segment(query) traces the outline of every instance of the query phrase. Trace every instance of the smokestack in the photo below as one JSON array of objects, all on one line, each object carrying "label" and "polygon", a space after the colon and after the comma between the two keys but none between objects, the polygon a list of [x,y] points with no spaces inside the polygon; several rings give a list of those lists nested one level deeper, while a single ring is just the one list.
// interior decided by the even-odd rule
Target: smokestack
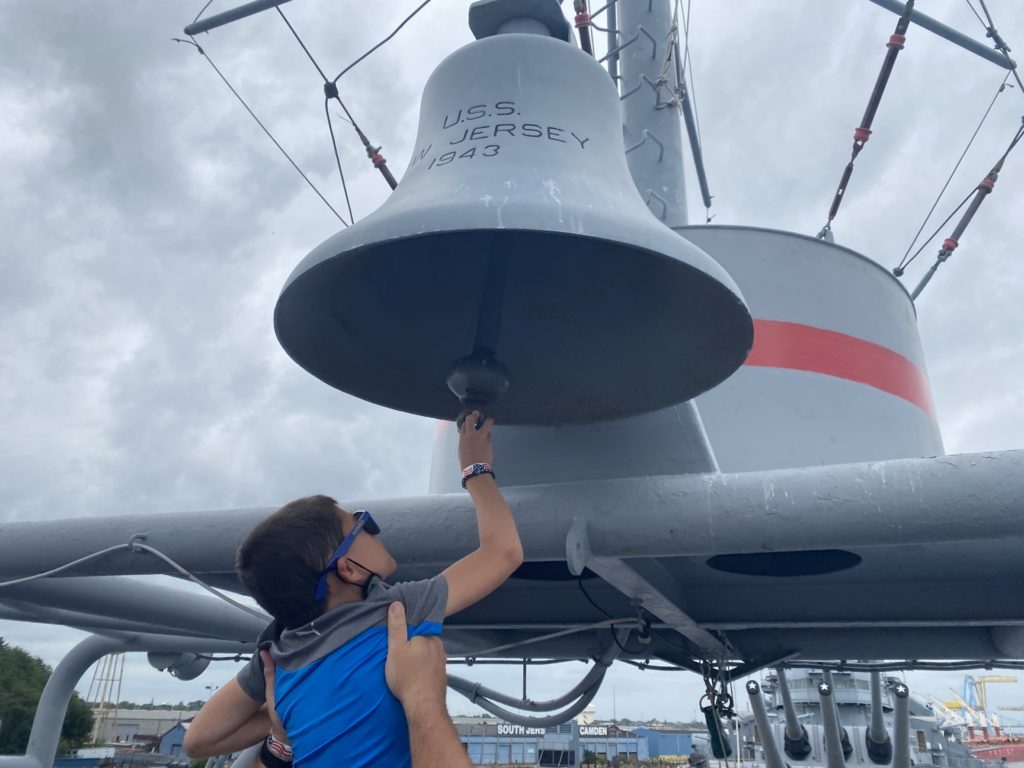
[{"label": "smokestack", "polygon": [[810,755],[811,751],[808,734],[799,720],[793,704],[784,669],[777,666],[776,672],[785,715],[786,725],[784,733],[784,750],[786,755],[795,760],[801,760]]},{"label": "smokestack", "polygon": [[818,684],[818,689],[825,740],[826,755],[828,768],[845,768],[845,757],[841,740],[837,711],[834,705],[833,687],[830,679]]},{"label": "smokestack", "polygon": [[775,741],[774,736],[767,714],[758,683],[754,681],[749,681],[746,686],[754,716],[757,724],[764,753],[766,768],[788,768],[784,758]]},{"label": "smokestack", "polygon": [[886,765],[890,763],[893,751],[892,742],[886,730],[883,714],[880,672],[871,672],[871,692],[872,698],[871,723],[866,735],[866,746],[868,755],[872,762],[879,765]]},{"label": "smokestack", "polygon": [[893,689],[895,700],[893,768],[911,768],[909,733],[909,689],[904,683],[898,682]]}]

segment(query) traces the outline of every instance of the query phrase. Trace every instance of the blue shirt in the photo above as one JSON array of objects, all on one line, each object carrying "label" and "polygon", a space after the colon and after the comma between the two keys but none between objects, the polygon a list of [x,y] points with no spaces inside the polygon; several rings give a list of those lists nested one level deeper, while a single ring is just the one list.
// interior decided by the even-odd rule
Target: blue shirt
[{"label": "blue shirt", "polygon": [[[407,724],[401,704],[391,693],[386,684],[384,670],[387,655],[388,635],[386,627],[374,627],[365,631],[325,657],[296,670],[277,669],[275,681],[276,709],[293,744],[296,768],[354,768],[361,766],[411,768]],[[441,635],[441,625],[434,622],[423,622],[410,629],[409,635]]]},{"label": "blue shirt", "polygon": [[[304,627],[291,630],[272,625],[260,637],[259,646],[269,650],[276,663],[275,707],[293,744],[296,768],[411,768],[407,725],[401,705],[387,688],[384,671],[387,654],[387,609],[391,602],[400,601],[405,605],[410,637],[421,635],[441,635],[448,586],[442,575],[430,580],[389,585],[377,580],[371,587],[365,600],[337,607]],[[258,701],[266,700],[262,668],[258,653],[236,678],[244,691]]]}]

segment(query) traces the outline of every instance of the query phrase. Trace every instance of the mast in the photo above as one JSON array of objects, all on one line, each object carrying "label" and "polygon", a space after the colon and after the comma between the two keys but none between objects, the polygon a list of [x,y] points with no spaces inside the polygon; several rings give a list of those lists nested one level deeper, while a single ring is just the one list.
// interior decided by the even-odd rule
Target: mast
[{"label": "mast", "polygon": [[681,227],[688,223],[683,171],[682,125],[678,108],[669,102],[674,92],[667,79],[675,74],[671,59],[675,34],[671,0],[650,0],[650,2],[619,2],[617,19],[623,42],[618,54],[624,138],[629,168],[639,191],[654,214],[669,227]]}]

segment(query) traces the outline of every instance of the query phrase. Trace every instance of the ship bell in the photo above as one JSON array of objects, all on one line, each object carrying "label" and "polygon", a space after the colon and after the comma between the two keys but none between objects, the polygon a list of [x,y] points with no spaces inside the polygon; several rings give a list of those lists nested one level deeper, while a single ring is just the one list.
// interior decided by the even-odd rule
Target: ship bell
[{"label": "ship bell", "polygon": [[625,158],[617,90],[601,65],[570,43],[542,33],[488,35],[454,52],[439,65],[425,86],[414,153],[398,187],[377,211],[318,245],[296,268],[285,284],[275,310],[275,329],[283,348],[299,365],[327,384],[370,402],[425,416],[450,420],[460,408],[452,389],[467,403],[476,395],[492,416],[506,424],[579,424],[618,418],[662,408],[691,398],[722,382],[743,363],[754,339],[751,317],[735,282],[711,257],[661,223],[648,208],[630,176]]}]

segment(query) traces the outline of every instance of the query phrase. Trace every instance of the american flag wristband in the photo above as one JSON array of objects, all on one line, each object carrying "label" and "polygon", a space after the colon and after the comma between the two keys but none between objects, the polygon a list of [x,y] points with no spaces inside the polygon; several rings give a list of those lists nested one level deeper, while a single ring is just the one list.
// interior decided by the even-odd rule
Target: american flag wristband
[{"label": "american flag wristband", "polygon": [[270,752],[281,760],[288,762],[292,762],[294,755],[292,747],[288,744],[282,741],[276,739],[269,733],[266,742],[267,747]]},{"label": "american flag wristband", "polygon": [[480,475],[489,474],[492,478],[496,478],[489,464],[485,463],[475,463],[465,467],[462,471],[462,478],[461,483],[463,488],[466,488],[466,485],[469,480]]}]

